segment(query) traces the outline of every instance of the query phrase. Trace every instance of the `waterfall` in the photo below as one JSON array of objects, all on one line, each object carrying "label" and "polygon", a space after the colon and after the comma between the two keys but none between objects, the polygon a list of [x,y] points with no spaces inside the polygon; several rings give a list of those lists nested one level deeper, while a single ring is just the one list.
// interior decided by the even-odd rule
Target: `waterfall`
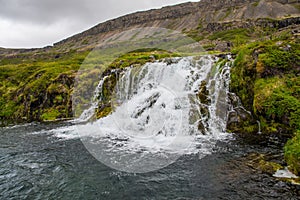
[{"label": "waterfall", "polygon": [[[119,72],[111,103],[113,110],[111,114],[98,120],[84,124],[80,123],[76,127],[82,141],[91,154],[102,162],[114,168],[127,171],[138,170],[141,166],[144,171],[150,171],[165,166],[184,154],[196,153],[201,158],[212,152],[216,142],[227,137],[226,130],[227,115],[229,108],[227,95],[229,91],[230,71],[230,62],[223,64],[217,64],[218,58],[213,56],[202,56],[198,58],[194,57],[174,58],[168,60],[151,63],[136,67],[130,67]],[[95,90],[92,106],[81,114],[80,120],[88,120],[94,113],[99,100],[101,101],[101,93],[104,81],[108,77],[103,77]],[[58,135],[62,138],[67,130],[63,129]]]},{"label": "waterfall", "polygon": [[[93,123],[97,124],[100,130],[93,134],[100,136],[122,138],[128,140],[137,140],[150,148],[155,148],[160,149],[169,146],[176,138],[180,137],[190,140],[187,136],[200,136],[207,135],[206,138],[217,137],[225,132],[228,108],[227,97],[230,75],[230,67],[229,62],[222,66],[216,64],[217,59],[211,56],[204,56],[197,59],[192,57],[180,58],[174,58],[170,61],[166,62],[162,62],[148,63],[139,67],[130,67],[120,74],[115,89],[115,95],[112,99],[112,104],[115,109],[112,114]],[[201,92],[201,85],[205,82],[207,91],[207,102],[201,102],[198,97]],[[91,116],[91,110],[95,110],[96,104],[95,102],[92,107],[83,113],[82,118],[87,119],[87,116]],[[95,95],[99,94],[106,76],[99,83]],[[164,137],[168,139],[155,144],[156,139]],[[176,142],[176,145],[182,146]]]},{"label": "waterfall", "polygon": [[94,92],[94,94],[91,102],[91,106],[87,109],[82,112],[79,118],[74,121],[79,122],[85,122],[87,121],[94,116],[96,108],[98,107],[98,102],[102,100],[101,98],[101,94],[103,86],[103,85],[105,81],[109,76],[104,76],[99,82]]}]

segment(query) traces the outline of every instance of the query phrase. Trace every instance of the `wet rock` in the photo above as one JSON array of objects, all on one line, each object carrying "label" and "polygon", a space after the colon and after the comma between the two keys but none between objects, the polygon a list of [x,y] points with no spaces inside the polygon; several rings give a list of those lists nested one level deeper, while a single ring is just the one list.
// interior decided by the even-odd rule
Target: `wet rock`
[{"label": "wet rock", "polygon": [[211,101],[208,96],[209,94],[209,92],[207,88],[207,84],[206,81],[202,81],[200,86],[199,91],[197,95],[199,99],[202,104],[206,104],[206,105],[210,104]]},{"label": "wet rock", "polygon": [[199,121],[198,125],[198,129],[202,135],[206,135],[206,129],[202,121]]},{"label": "wet rock", "polygon": [[210,113],[208,107],[209,106],[201,105],[200,106],[200,110],[202,118],[208,119],[209,117],[210,119]]},{"label": "wet rock", "polygon": [[228,96],[228,103],[230,106],[230,111],[228,112],[227,119],[227,130],[230,132],[243,134],[247,133],[251,134],[255,134],[259,132],[259,127],[257,122],[250,111],[247,111],[242,105],[240,98],[234,93],[229,93]]},{"label": "wet rock", "polygon": [[239,97],[234,93],[228,93],[228,97],[229,103],[233,108],[240,106],[241,104]]},{"label": "wet rock", "polygon": [[[230,111],[228,115],[227,129],[232,130],[230,131],[238,133],[240,132],[244,132],[245,129],[247,124],[248,127],[252,125],[253,126],[257,125],[250,112],[246,111],[245,108],[241,107],[237,107]],[[254,132],[258,133],[258,128],[253,129],[255,130],[249,130],[247,131]]]},{"label": "wet rock", "polygon": [[270,175],[273,175],[277,170],[282,169],[284,167],[277,163],[269,161],[269,160],[273,157],[262,154],[256,153],[252,153],[247,156],[248,162],[247,160],[247,165],[252,168],[259,170]]},{"label": "wet rock", "polygon": [[153,107],[153,106],[157,101],[160,96],[160,93],[156,93],[154,94],[147,99],[146,100],[143,105],[138,107],[134,112],[131,117],[136,118],[137,118],[143,114],[145,110],[149,109],[149,108]]}]

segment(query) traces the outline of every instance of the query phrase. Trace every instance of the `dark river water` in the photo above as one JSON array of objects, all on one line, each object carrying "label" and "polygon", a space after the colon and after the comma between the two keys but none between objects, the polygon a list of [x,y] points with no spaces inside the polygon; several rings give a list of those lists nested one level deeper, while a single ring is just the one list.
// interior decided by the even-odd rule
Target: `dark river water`
[{"label": "dark river water", "polygon": [[282,155],[282,152],[274,147],[264,147],[257,145],[242,144],[239,140],[233,139],[217,143],[212,154],[200,159],[197,154],[183,155],[174,163],[165,168],[152,172],[140,174],[127,173],[114,170],[97,161],[85,148],[80,139],[59,139],[46,131],[61,126],[66,126],[68,122],[53,124],[32,124],[7,128],[1,128],[0,151],[0,199],[7,199],[300,199],[298,186],[283,182],[250,166],[247,162],[247,156],[254,152]]}]

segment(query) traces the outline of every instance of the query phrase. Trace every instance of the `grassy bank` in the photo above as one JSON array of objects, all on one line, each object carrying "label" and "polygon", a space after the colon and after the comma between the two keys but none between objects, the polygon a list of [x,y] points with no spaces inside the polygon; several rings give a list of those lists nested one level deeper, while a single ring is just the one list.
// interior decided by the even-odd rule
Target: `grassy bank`
[{"label": "grassy bank", "polygon": [[1,59],[0,66],[0,116],[1,120],[12,121],[29,121],[52,120],[60,118],[67,118],[72,117],[71,100],[72,90],[76,73],[88,52],[71,52],[60,56],[57,54],[30,55],[32,54],[19,55],[17,58],[10,57]]},{"label": "grassy bank", "polygon": [[285,159],[290,166],[292,171],[299,175],[300,166],[299,163],[300,159],[299,148],[300,142],[299,138],[300,122],[300,80],[299,76],[300,72],[300,45],[299,40],[291,36],[287,38],[280,37],[276,37],[271,40],[262,41],[236,47],[233,52],[237,55],[231,75],[231,91],[235,92],[240,98],[245,108],[253,113],[254,120],[250,121],[245,121],[234,127],[234,131],[246,134],[256,134],[258,129],[255,121],[259,121],[261,125],[261,132],[266,135],[273,136],[284,139],[295,137],[285,145]]}]

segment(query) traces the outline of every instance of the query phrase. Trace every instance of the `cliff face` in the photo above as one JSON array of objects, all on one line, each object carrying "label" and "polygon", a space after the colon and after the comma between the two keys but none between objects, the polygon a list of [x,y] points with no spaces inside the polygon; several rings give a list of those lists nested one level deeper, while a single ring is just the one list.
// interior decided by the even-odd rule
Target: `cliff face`
[{"label": "cliff face", "polygon": [[88,46],[98,42],[102,39],[124,30],[135,28],[148,27],[161,27],[179,31],[186,30],[190,30],[200,25],[206,27],[216,23],[251,20],[254,21],[261,18],[280,19],[288,17],[300,17],[299,3],[298,0],[217,0],[203,0],[199,2],[186,3],[143,12],[139,12],[108,21],[100,24],[88,30],[69,38],[55,44],[56,48],[61,48],[63,46],[73,47]]}]

